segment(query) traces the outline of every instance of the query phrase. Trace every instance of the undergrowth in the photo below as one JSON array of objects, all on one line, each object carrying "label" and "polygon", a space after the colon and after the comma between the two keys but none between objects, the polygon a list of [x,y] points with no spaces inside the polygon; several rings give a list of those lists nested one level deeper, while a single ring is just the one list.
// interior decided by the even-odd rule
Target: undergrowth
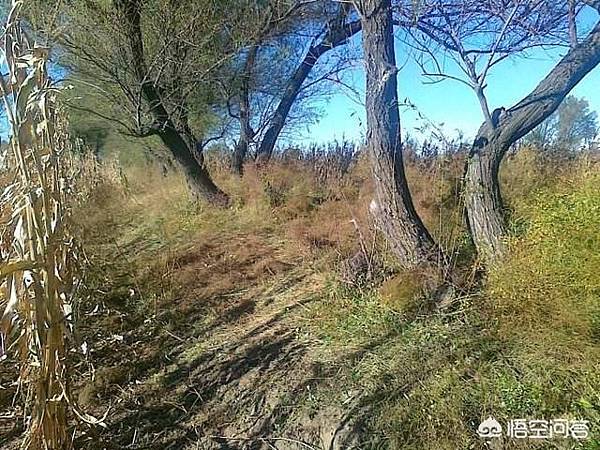
[{"label": "undergrowth", "polygon": [[358,291],[332,284],[328,298],[314,313],[326,354],[349,352],[354,356],[345,366],[343,384],[363,392],[364,399],[356,413],[362,415],[367,438],[362,448],[444,449],[483,448],[485,443],[475,433],[480,422],[491,415],[503,424],[512,419],[580,419],[589,421],[591,439],[580,442],[563,440],[549,441],[516,440],[504,442],[504,448],[600,448],[600,349],[598,338],[600,295],[600,253],[600,180],[594,167],[584,164],[569,174],[555,177],[552,183],[543,182],[524,197],[513,196],[514,214],[521,223],[521,232],[511,240],[509,255],[503,263],[492,271],[482,292],[464,299],[454,311],[431,315],[405,314],[415,295],[411,290],[393,290],[390,304],[389,289]]},{"label": "undergrowth", "polygon": [[[296,295],[296,309],[279,313],[303,342],[311,342],[310,357],[328,372],[327,382],[310,384],[301,392],[289,392],[290,402],[310,411],[309,416],[332,404],[352,417],[357,436],[353,443],[359,449],[487,449],[476,433],[479,422],[491,415],[501,422],[521,418],[549,419],[564,418],[589,420],[593,439],[578,443],[570,440],[536,443],[530,440],[504,442],[504,448],[600,448],[600,277],[600,198],[597,166],[583,161],[554,173],[530,151],[509,159],[504,169],[504,180],[513,228],[508,259],[490,273],[482,290],[462,298],[449,311],[421,311],[421,283],[404,274],[395,274],[385,247],[366,214],[372,190],[365,161],[358,159],[343,178],[318,182],[306,162],[277,161],[262,172],[250,166],[241,180],[217,169],[215,178],[233,198],[233,208],[217,209],[190,202],[177,175],[131,168],[125,175],[126,183],[99,183],[75,215],[87,242],[90,302],[101,300],[111,308],[124,309],[122,330],[140,329],[148,318],[157,317],[169,339],[203,336],[178,356],[186,365],[206,357],[217,326],[233,312],[232,322],[265,312],[256,309],[257,297],[270,306],[269,296]],[[407,169],[417,208],[435,234],[453,236],[442,242],[450,254],[460,254],[457,264],[468,271],[471,248],[464,236],[457,189],[462,164],[459,156],[445,165],[412,165]],[[358,249],[361,243],[380,254],[382,277],[359,287],[339,283],[339,263]],[[159,390],[166,375],[180,372],[177,360],[169,359],[167,374],[151,373],[148,379]],[[307,283],[307,274],[316,274],[326,282]],[[123,383],[121,374],[112,384]],[[102,397],[92,389],[90,396]],[[226,338],[235,341],[235,332]]]}]

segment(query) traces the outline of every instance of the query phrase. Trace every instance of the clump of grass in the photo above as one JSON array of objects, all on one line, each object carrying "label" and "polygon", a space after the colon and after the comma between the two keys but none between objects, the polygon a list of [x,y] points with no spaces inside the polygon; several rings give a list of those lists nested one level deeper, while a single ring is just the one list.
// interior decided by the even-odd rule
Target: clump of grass
[{"label": "clump of grass", "polygon": [[403,316],[401,312],[395,310],[384,302],[376,290],[358,288],[330,280],[325,290],[327,296],[316,308],[311,311],[311,322],[319,324],[319,333],[321,338],[333,348],[345,347],[347,349],[358,348],[370,342],[399,332],[403,322]]},{"label": "clump of grass", "polygon": [[552,191],[545,189],[534,195],[530,206],[522,214],[525,218],[525,235],[514,239],[510,247],[510,257],[491,273],[489,287],[490,304],[500,321],[500,325],[507,334],[526,332],[526,336],[552,334],[563,338],[568,342],[578,341],[588,343],[597,332],[594,321],[600,308],[600,280],[598,276],[600,239],[600,194],[597,189],[600,179],[597,173],[564,182]]}]

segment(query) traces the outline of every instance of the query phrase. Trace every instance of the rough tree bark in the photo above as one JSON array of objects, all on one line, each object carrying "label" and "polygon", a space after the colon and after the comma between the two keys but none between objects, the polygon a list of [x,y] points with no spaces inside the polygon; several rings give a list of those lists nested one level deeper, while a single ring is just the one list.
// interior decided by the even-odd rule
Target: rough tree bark
[{"label": "rough tree bark", "polygon": [[344,24],[343,20],[346,14],[343,7],[341,13],[342,24],[335,24],[340,20],[335,20],[327,25],[327,31],[324,37],[319,44],[311,46],[302,61],[296,69],[289,81],[282,97],[276,109],[270,124],[266,131],[257,151],[257,159],[261,162],[268,160],[272,155],[278,138],[284,126],[289,113],[301,90],[302,86],[308,77],[311,71],[321,56],[334,48],[346,43],[349,38],[360,31],[361,27],[361,20],[354,21]]},{"label": "rough tree bark", "polygon": [[501,162],[508,149],[517,141],[541,123],[553,113],[568,94],[584,77],[600,63],[600,21],[583,42],[572,47],[539,85],[527,96],[510,109],[495,115],[498,119],[482,125],[472,147],[466,164],[464,182],[465,206],[469,231],[479,254],[485,264],[489,266],[501,259],[505,249],[506,224],[498,177]]},{"label": "rough tree bark", "polygon": [[371,163],[372,174],[375,184],[375,197],[371,204],[371,211],[379,227],[387,239],[402,268],[409,270],[434,264],[442,259],[441,252],[415,210],[405,175],[403,163],[397,88],[397,73],[394,44],[391,0],[360,0],[355,3],[362,20],[364,57],[366,70],[367,148]]},{"label": "rough tree bark", "polygon": [[245,159],[251,142],[255,134],[251,126],[250,95],[250,82],[252,78],[252,74],[258,50],[258,45],[253,45],[248,51],[246,58],[240,92],[239,107],[240,136],[233,153],[232,158],[231,168],[234,173],[241,176],[243,171],[243,164]]},{"label": "rough tree bark", "polygon": [[185,177],[191,195],[196,198],[202,198],[213,204],[224,206],[228,204],[228,196],[215,185],[206,167],[201,150],[200,142],[185,123],[176,126],[162,100],[158,91],[152,82],[146,66],[145,55],[141,26],[141,2],[134,0],[115,0],[114,4],[122,16],[128,42],[131,52],[131,61],[136,78],[139,83],[142,97],[148,105],[149,112],[154,120],[153,126],[146,130],[140,130],[140,134],[147,136],[156,135],[170,151]]},{"label": "rough tree bark", "polygon": [[172,126],[167,125],[162,129],[157,132],[157,134],[165,146],[169,149],[183,174],[189,189],[191,195],[196,198],[206,200],[212,204],[219,206],[226,206],[230,203],[228,196],[216,186],[206,168],[204,162],[204,158],[198,141],[191,133],[187,134],[178,131]]}]

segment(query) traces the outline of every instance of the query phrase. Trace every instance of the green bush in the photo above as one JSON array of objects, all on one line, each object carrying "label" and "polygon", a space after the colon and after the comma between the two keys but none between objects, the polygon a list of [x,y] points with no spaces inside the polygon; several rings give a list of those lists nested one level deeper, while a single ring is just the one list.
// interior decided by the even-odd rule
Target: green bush
[{"label": "green bush", "polygon": [[548,334],[559,334],[561,338],[570,341],[574,339],[590,345],[598,337],[598,320],[600,309],[600,251],[600,174],[585,174],[572,181],[537,193],[522,215],[526,217],[526,232],[510,243],[509,258],[499,267],[490,274],[488,290],[492,306],[503,320],[501,324],[517,333],[524,331],[528,334],[535,331],[542,332],[547,339]]}]

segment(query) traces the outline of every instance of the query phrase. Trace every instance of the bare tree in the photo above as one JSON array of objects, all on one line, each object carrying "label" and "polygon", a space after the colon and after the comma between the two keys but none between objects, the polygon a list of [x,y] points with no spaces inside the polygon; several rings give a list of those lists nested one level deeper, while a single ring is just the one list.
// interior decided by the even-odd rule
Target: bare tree
[{"label": "bare tree", "polygon": [[[549,0],[524,0],[520,1],[486,0],[480,1],[451,0],[442,2],[424,1],[421,9],[416,11],[401,4],[398,8],[401,22],[410,27],[407,42],[421,51],[421,63],[424,73],[434,82],[449,78],[460,81],[472,88],[480,103],[484,120],[473,143],[465,168],[464,185],[465,208],[470,233],[480,255],[487,264],[494,263],[505,251],[506,224],[498,177],[501,161],[511,146],[552,114],[576,84],[600,62],[600,23],[595,26],[580,43],[577,37],[575,19],[582,6],[581,2],[557,2]],[[569,44],[566,54],[532,92],[515,105],[507,109],[501,107],[491,110],[485,94],[489,71],[500,62],[529,48],[545,45],[564,45]],[[462,77],[448,73],[437,59],[439,48],[452,57],[462,72]],[[587,2],[597,8],[599,1]]]},{"label": "bare tree", "polygon": [[394,44],[394,37],[391,0],[357,0],[353,2],[361,18],[363,33],[363,45],[366,75],[367,149],[370,158],[372,174],[375,184],[375,197],[371,204],[371,210],[379,226],[385,235],[402,267],[408,270],[430,265],[441,260],[441,252],[415,210],[404,171],[398,101],[397,71]]}]

